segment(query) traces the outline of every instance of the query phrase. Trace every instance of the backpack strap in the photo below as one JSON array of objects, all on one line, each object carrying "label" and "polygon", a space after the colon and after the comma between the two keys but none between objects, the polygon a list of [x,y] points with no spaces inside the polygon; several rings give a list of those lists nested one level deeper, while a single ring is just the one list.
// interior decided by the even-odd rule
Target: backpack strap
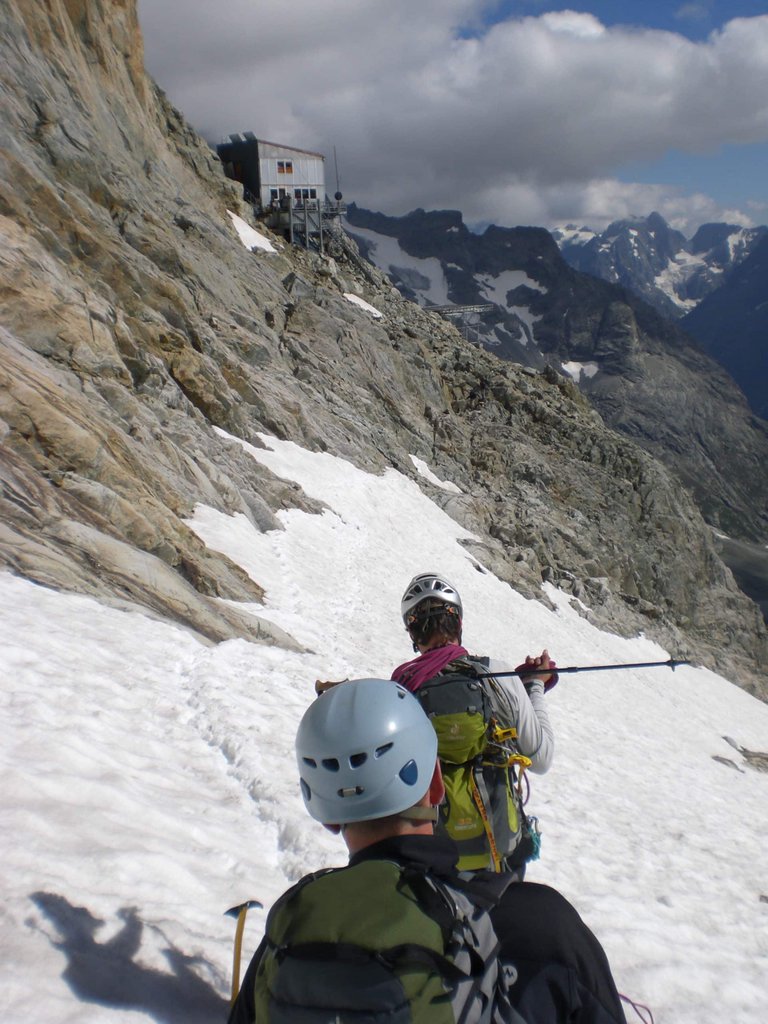
[{"label": "backpack strap", "polygon": [[449,934],[454,924],[456,913],[455,903],[449,896],[445,889],[428,874],[426,868],[412,862],[402,866],[398,885],[398,889],[407,885],[413,892],[422,910],[438,924],[445,937]]},{"label": "backpack strap", "polygon": [[300,960],[340,961],[360,965],[374,961],[391,970],[399,967],[420,966],[431,968],[452,984],[471,978],[480,971],[467,972],[435,950],[413,943],[407,943],[381,950],[371,950],[359,945],[340,942],[311,942],[292,945],[278,946],[268,941],[269,946],[278,962],[282,962],[287,956]]},{"label": "backpack strap", "polygon": [[471,675],[476,675],[483,678],[488,671],[490,663],[490,657],[479,657],[470,655],[468,656],[460,656],[449,663],[436,675],[448,674],[458,672],[464,672]]},{"label": "backpack strap", "polygon": [[[402,867],[401,880],[410,887],[423,910],[439,924],[444,933],[447,946],[457,941],[462,942],[469,956],[470,966],[468,970],[460,970],[455,980],[481,977],[487,969],[487,965],[473,945],[474,933],[457,901],[451,893],[451,888],[470,899],[485,912],[494,904],[484,899],[476,900],[471,889],[462,882],[456,886],[454,882],[462,876],[451,877],[450,882],[444,882],[429,873],[427,869],[419,865],[410,864]],[[450,966],[453,961],[447,961]]]},{"label": "backpack strap", "polygon": [[491,910],[498,904],[510,885],[515,884],[515,880],[511,875],[504,873],[499,874],[488,871],[475,872],[467,871],[462,871],[450,882],[455,888],[467,893],[473,902],[487,910]]},{"label": "backpack strap", "polygon": [[[317,879],[336,872],[345,870],[345,867],[328,867],[306,874],[287,890],[273,903],[269,913],[271,917],[282,907],[288,903],[296,896],[300,893],[303,888]],[[268,941],[265,934],[264,941]]]}]

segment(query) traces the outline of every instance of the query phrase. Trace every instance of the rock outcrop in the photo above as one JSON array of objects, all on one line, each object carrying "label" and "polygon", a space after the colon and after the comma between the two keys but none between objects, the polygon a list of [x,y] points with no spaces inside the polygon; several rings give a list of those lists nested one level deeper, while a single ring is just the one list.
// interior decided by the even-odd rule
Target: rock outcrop
[{"label": "rock outcrop", "polygon": [[[736,588],[697,509],[666,469],[631,441],[608,429],[574,384],[556,373],[514,366],[470,345],[444,320],[403,299],[379,271],[364,264],[343,234],[335,238],[332,257],[284,248],[276,254],[244,250],[226,211],[251,216],[209,149],[142,72],[140,39],[133,0],[53,0],[44,6],[9,0],[2,10],[2,180],[0,465],[2,469],[0,564],[49,586],[87,593],[179,622],[212,641],[241,635],[254,641],[290,645],[295,641],[225,601],[259,601],[262,588],[225,557],[205,548],[184,523],[198,502],[245,515],[261,530],[280,529],[275,512],[291,506],[320,511],[297,487],[277,478],[216,435],[215,426],[257,445],[260,430],[342,456],[375,473],[391,466],[413,476],[412,452],[462,488],[461,496],[436,489],[431,496],[480,537],[475,552],[493,571],[527,594],[539,597],[542,578],[568,588],[603,628],[645,633],[720,670],[765,697],[765,681],[752,670],[768,653],[765,628],[755,606]],[[384,314],[377,321],[343,297],[356,292]]]}]

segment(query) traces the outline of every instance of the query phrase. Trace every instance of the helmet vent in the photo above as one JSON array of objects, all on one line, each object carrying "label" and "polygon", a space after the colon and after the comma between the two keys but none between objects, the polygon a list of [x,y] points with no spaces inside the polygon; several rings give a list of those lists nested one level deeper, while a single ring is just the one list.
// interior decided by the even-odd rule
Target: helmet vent
[{"label": "helmet vent", "polygon": [[349,757],[349,763],[351,768],[358,768],[362,766],[367,760],[367,754],[364,752],[354,754]]},{"label": "helmet vent", "polygon": [[393,742],[389,742],[376,748],[374,754],[375,758],[380,758],[390,750],[393,746]]},{"label": "helmet vent", "polygon": [[310,757],[303,757],[303,761],[308,767],[315,768],[317,767],[317,763],[315,759]]},{"label": "helmet vent", "polygon": [[402,781],[407,785],[414,785],[418,779],[418,767],[415,761],[411,759],[400,769],[399,776]]},{"label": "helmet vent", "polygon": [[327,758],[322,760],[322,766],[327,770],[333,772],[338,772],[340,767],[337,758]]}]

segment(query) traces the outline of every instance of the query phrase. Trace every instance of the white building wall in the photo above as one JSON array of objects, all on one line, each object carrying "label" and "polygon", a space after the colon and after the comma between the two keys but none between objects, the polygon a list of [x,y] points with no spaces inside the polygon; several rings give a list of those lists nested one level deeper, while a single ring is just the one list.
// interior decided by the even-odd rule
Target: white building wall
[{"label": "white building wall", "polygon": [[324,159],[322,155],[265,142],[259,141],[259,155],[261,190],[260,198],[263,206],[268,206],[273,198],[275,189],[279,196],[288,194],[293,198],[297,189],[301,189],[303,198],[315,198],[323,201],[325,194]]}]

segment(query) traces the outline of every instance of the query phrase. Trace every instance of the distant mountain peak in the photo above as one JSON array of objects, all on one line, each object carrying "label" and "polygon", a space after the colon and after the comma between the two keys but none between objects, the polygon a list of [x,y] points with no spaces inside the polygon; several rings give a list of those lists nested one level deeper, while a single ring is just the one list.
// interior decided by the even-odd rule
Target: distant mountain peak
[{"label": "distant mountain peak", "polygon": [[726,275],[748,255],[767,229],[763,227],[749,228],[724,223],[702,225],[690,240],[667,223],[661,214],[655,211],[646,217],[633,217],[616,220],[601,232],[590,233],[588,229],[570,230],[554,229],[553,234],[566,261],[576,269],[627,288],[653,306],[663,315],[676,319],[688,314],[704,297],[722,284]]}]

